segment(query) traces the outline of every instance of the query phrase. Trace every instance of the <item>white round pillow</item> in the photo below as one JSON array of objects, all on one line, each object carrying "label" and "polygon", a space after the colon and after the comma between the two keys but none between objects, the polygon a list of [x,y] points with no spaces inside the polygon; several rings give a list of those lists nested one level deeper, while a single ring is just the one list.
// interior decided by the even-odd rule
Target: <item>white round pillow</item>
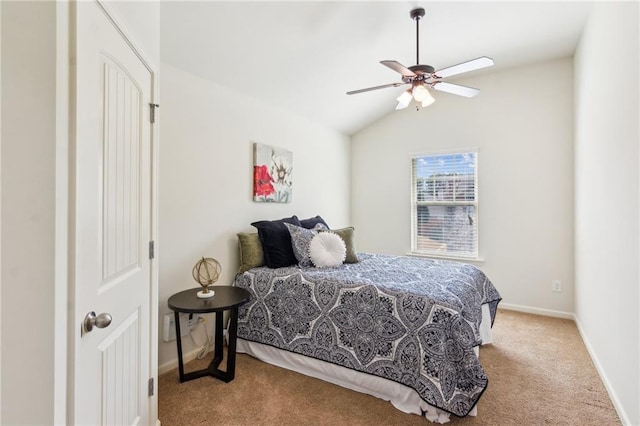
[{"label": "white round pillow", "polygon": [[333,267],[341,265],[344,261],[346,256],[346,247],[344,242],[340,236],[331,232],[320,232],[313,237],[309,245],[309,255],[312,262],[316,267]]}]

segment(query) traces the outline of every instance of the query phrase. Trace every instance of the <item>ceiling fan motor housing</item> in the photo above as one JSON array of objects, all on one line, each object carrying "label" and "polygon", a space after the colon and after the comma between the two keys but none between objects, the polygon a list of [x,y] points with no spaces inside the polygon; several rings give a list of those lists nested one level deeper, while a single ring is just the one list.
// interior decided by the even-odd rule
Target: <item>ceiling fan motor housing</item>
[{"label": "ceiling fan motor housing", "polygon": [[405,83],[421,82],[422,81],[426,82],[432,78],[436,79],[435,78],[434,73],[435,71],[433,67],[429,65],[415,65],[407,68],[415,74],[415,76],[403,76],[401,80]]},{"label": "ceiling fan motor housing", "polygon": [[432,74],[436,71],[435,70],[432,66],[428,65],[415,65],[413,66],[407,67],[416,74],[418,75],[425,74]]}]

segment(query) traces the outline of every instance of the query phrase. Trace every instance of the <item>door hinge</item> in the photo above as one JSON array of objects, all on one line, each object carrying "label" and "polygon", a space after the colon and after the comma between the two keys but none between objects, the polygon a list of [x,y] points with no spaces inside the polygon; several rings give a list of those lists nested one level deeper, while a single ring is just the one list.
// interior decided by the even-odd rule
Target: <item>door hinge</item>
[{"label": "door hinge", "polygon": [[148,396],[150,397],[154,395],[154,378],[150,378],[148,382]]},{"label": "door hinge", "polygon": [[155,123],[156,108],[159,108],[160,104],[150,103],[150,121],[152,124]]},{"label": "door hinge", "polygon": [[149,242],[149,259],[154,259],[155,255],[155,243],[153,240]]}]

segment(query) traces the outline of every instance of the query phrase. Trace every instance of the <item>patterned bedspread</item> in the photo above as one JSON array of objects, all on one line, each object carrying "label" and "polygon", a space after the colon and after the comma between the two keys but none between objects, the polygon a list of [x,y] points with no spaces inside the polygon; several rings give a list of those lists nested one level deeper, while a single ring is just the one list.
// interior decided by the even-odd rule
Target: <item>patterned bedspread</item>
[{"label": "patterned bedspread", "polygon": [[488,381],[473,348],[480,344],[479,326],[482,318],[481,304],[489,304],[493,324],[500,295],[485,275],[473,266],[455,262],[409,257],[358,253],[361,262],[332,268],[307,268],[293,267],[270,269],[266,267],[254,268],[237,276],[234,285],[250,290],[252,298],[239,311],[238,337],[308,356],[395,381],[415,389],[427,403],[459,416],[467,415],[483,393]]}]

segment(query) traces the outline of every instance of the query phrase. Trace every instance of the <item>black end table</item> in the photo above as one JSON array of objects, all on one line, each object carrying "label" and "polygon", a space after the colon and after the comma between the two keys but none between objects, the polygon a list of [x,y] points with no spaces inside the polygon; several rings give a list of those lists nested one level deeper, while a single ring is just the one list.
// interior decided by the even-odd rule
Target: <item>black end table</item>
[{"label": "black end table", "polygon": [[[203,289],[199,287],[179,292],[170,297],[168,301],[168,307],[174,311],[179,367],[180,383],[205,376],[215,377],[227,383],[234,379],[235,368],[238,310],[239,306],[249,301],[250,293],[243,288],[228,286],[214,286],[215,296],[208,298],[198,298],[196,294]],[[180,313],[216,313],[215,330],[214,357],[209,366],[204,369],[184,374],[183,357],[179,318]],[[223,358],[223,314],[225,310],[230,310],[229,340],[228,347],[226,371],[222,371],[218,368]]]}]

